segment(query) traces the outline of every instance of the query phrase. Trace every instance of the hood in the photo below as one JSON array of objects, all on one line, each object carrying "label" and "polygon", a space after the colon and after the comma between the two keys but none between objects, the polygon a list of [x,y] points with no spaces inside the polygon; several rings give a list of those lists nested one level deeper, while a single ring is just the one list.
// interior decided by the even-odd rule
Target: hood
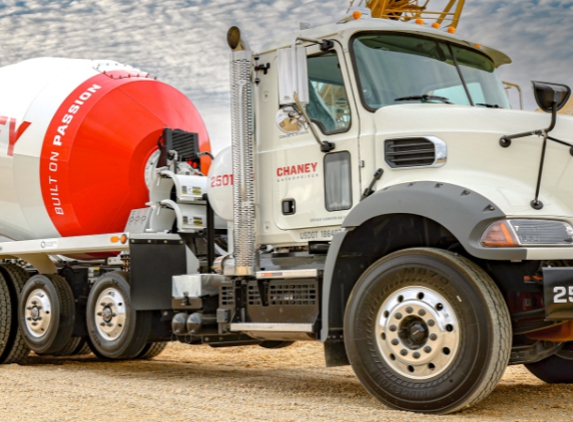
[{"label": "hood", "polygon": [[[534,136],[514,140],[509,148],[500,147],[499,140],[501,136],[514,133],[545,128],[550,124],[551,116],[546,113],[435,104],[409,104],[381,108],[375,114],[375,147],[376,165],[386,170],[381,183],[382,187],[407,182],[425,180],[456,184],[475,191],[490,199],[508,216],[573,217],[573,157],[568,146],[548,141],[540,192],[540,198],[545,206],[540,210],[534,210],[529,203],[534,200],[543,143],[542,137]],[[384,162],[384,140],[411,136],[436,136],[447,144],[447,161],[442,167],[434,168],[392,169]],[[573,144],[573,116],[558,115],[556,128],[551,132],[551,136]]]}]

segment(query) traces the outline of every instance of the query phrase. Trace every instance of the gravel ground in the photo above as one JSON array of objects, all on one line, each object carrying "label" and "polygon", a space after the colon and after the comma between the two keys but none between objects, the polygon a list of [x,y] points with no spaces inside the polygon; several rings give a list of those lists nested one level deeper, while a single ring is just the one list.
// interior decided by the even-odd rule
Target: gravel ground
[{"label": "gravel ground", "polygon": [[205,346],[189,346],[173,343],[159,356],[150,361],[102,362],[91,355],[77,358],[42,358],[31,355],[23,365],[8,365],[0,367],[0,421],[186,421],[403,421],[571,421],[573,417],[573,386],[545,384],[531,375],[521,366],[510,367],[493,393],[477,406],[457,414],[445,416],[428,416],[390,410],[371,397],[361,386],[350,367],[325,369],[322,346],[317,343],[298,343],[286,349],[268,350],[256,346],[215,349]]}]

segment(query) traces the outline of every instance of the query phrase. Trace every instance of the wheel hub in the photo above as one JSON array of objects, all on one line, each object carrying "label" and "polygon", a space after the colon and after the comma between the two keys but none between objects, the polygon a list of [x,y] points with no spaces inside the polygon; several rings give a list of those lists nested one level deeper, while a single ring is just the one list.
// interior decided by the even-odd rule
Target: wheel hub
[{"label": "wheel hub", "polygon": [[52,305],[49,297],[43,289],[36,289],[29,295],[26,301],[25,324],[27,330],[33,337],[40,338],[47,332],[51,321],[51,317]]},{"label": "wheel hub", "polygon": [[456,355],[460,339],[460,327],[453,308],[447,300],[436,292],[428,288],[414,286],[401,289],[393,293],[384,301],[377,315],[376,334],[376,339],[379,350],[386,363],[394,370],[400,374],[412,379],[425,379],[436,376],[450,367]]},{"label": "wheel hub", "polygon": [[401,324],[398,333],[399,338],[404,344],[408,345],[411,350],[416,350],[422,347],[427,341],[429,334],[428,326],[426,324],[424,320],[416,316],[408,316]]},{"label": "wheel hub", "polygon": [[125,327],[126,315],[126,309],[124,297],[116,288],[107,288],[99,295],[95,309],[95,319],[97,329],[101,336],[108,340],[115,340],[121,335]]}]

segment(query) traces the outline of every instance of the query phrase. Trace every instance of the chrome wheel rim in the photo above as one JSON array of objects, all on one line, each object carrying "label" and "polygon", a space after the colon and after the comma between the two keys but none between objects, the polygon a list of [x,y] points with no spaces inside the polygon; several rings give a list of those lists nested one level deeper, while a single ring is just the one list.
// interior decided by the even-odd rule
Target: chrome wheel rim
[{"label": "chrome wheel rim", "polygon": [[460,328],[457,317],[451,304],[440,294],[426,287],[412,286],[395,291],[385,300],[377,314],[375,332],[377,345],[382,356],[386,363],[397,373],[408,378],[421,380],[434,377],[446,371],[452,364],[456,356],[460,340]]},{"label": "chrome wheel rim", "polygon": [[124,297],[116,288],[107,288],[100,293],[97,300],[95,308],[95,317],[96,327],[100,335],[105,339],[111,341],[115,340],[121,336],[125,328],[126,314],[126,309]]},{"label": "chrome wheel rim", "polygon": [[51,321],[52,311],[52,305],[49,297],[43,289],[36,289],[31,292],[26,301],[25,322],[26,328],[30,335],[36,338],[40,338],[45,335],[48,330]]}]

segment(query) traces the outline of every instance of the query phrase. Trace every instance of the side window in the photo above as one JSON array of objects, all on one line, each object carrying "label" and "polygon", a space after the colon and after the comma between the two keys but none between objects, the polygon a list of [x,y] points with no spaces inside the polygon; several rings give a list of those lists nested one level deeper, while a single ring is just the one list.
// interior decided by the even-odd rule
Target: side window
[{"label": "side window", "polygon": [[347,151],[342,151],[324,155],[324,170],[325,192],[325,208],[329,211],[338,211],[350,209],[352,205],[352,190],[350,153]]},{"label": "side window", "polygon": [[349,103],[345,88],[338,58],[336,53],[332,51],[327,53],[315,56],[308,57],[309,95],[309,103],[306,107],[307,115],[319,126],[323,133],[343,132],[349,129],[351,121]]}]

